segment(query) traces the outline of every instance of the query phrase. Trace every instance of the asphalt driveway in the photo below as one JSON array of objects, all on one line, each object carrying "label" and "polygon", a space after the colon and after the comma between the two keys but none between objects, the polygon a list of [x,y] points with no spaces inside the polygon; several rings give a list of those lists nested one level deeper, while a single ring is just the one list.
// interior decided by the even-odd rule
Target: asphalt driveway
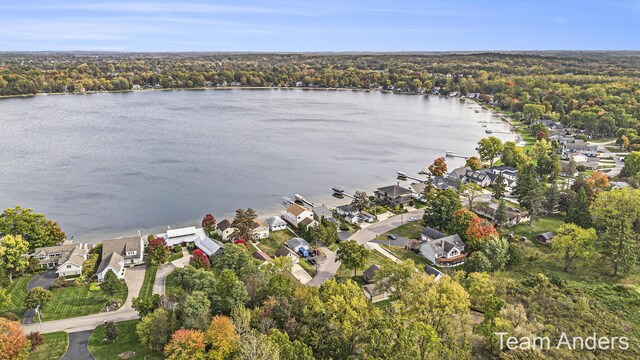
[{"label": "asphalt driveway", "polygon": [[69,333],[69,343],[67,351],[61,360],[93,360],[94,358],[91,354],[88,349],[88,341],[93,330],[88,330],[84,331],[76,332]]},{"label": "asphalt driveway", "polygon": [[57,278],[58,277],[54,269],[50,270],[47,270],[35,276],[28,282],[27,286],[27,290],[30,290],[36,287],[41,287],[47,290],[51,287]]}]

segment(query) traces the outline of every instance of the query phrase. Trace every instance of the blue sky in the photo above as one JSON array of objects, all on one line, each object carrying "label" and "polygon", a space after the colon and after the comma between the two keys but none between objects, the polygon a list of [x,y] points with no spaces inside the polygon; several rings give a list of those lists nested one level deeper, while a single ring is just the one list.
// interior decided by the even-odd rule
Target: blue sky
[{"label": "blue sky", "polygon": [[201,0],[171,1],[150,0],[140,1],[113,0],[93,1],[60,0],[56,1],[0,0],[0,51],[66,50],[143,51],[289,51],[298,52],[321,51],[423,51],[583,49],[640,50],[640,0],[601,1],[581,0],[504,0],[347,1],[205,1]]}]

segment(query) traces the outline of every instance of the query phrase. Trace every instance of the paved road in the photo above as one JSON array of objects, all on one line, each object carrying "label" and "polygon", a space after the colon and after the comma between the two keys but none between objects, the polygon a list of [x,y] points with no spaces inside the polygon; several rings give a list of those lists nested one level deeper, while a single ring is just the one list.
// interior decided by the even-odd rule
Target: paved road
[{"label": "paved road", "polygon": [[73,332],[69,333],[69,344],[67,350],[65,354],[61,360],[93,360],[94,358],[91,354],[88,349],[88,341],[91,334],[94,330],[85,330],[87,331]]},{"label": "paved road", "polygon": [[44,333],[48,333],[60,331],[75,332],[87,330],[93,330],[98,325],[102,324],[106,321],[111,321],[118,322],[137,319],[139,318],[138,313],[131,307],[132,298],[137,297],[144,281],[145,269],[144,265],[139,267],[127,268],[125,275],[128,291],[128,296],[123,306],[119,309],[113,312],[93,314],[74,318],[50,321],[46,321],[42,323],[42,331],[39,323],[23,325],[23,329],[26,334],[37,331]]},{"label": "paved road", "polygon": [[[408,219],[412,217],[421,218],[424,212],[423,210],[413,210],[402,215],[397,215],[370,225],[365,228],[360,230],[352,235],[348,240],[354,240],[360,244],[366,244],[370,241],[375,239],[379,235],[391,230],[407,222]],[[327,260],[323,263],[319,265],[318,272],[314,278],[307,285],[319,286],[328,280],[334,277],[340,266],[340,261],[335,261],[336,253],[331,251],[327,247],[322,247],[322,252],[327,255]],[[395,257],[382,249],[378,244],[368,244],[368,248],[380,251],[389,258],[394,259]]]}]

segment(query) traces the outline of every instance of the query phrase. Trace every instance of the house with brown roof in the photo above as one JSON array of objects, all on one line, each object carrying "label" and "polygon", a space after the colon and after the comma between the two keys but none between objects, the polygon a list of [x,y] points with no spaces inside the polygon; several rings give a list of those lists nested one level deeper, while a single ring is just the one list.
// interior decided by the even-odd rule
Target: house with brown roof
[{"label": "house with brown roof", "polygon": [[313,219],[313,212],[306,208],[300,205],[294,203],[289,206],[283,216],[284,220],[288,222],[294,226],[297,227],[300,222],[307,218]]},{"label": "house with brown roof", "polygon": [[233,235],[236,231],[236,229],[231,226],[231,221],[227,220],[229,219],[225,219],[221,221],[216,225],[216,230],[221,239],[225,241],[230,241]]},{"label": "house with brown roof", "polygon": [[269,236],[269,232],[270,228],[268,224],[263,220],[258,218],[252,220],[252,227],[251,234],[253,239],[256,240],[265,238]]},{"label": "house with brown roof", "polygon": [[124,277],[125,267],[138,265],[143,263],[144,249],[144,237],[140,236],[126,238],[109,240],[102,241],[102,260],[98,267],[97,276],[99,281],[103,281],[108,271],[113,271],[120,280]]}]

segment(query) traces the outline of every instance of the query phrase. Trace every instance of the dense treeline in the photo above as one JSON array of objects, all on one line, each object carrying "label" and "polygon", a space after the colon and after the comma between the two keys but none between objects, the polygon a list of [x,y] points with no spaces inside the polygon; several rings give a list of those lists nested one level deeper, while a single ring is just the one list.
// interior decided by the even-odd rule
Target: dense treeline
[{"label": "dense treeline", "polygon": [[434,91],[445,94],[453,92],[482,94],[482,99],[518,116],[526,116],[525,104],[541,105],[542,116],[585,130],[593,136],[601,137],[620,136],[619,129],[637,134],[640,116],[640,58],[631,54],[577,53],[566,56],[545,56],[526,54],[408,55],[215,54],[119,54],[57,53],[23,54],[0,54],[0,96],[46,93],[129,90],[136,88],[194,88],[224,86],[277,87],[298,86],[332,88],[380,89],[401,93],[420,93]]}]

